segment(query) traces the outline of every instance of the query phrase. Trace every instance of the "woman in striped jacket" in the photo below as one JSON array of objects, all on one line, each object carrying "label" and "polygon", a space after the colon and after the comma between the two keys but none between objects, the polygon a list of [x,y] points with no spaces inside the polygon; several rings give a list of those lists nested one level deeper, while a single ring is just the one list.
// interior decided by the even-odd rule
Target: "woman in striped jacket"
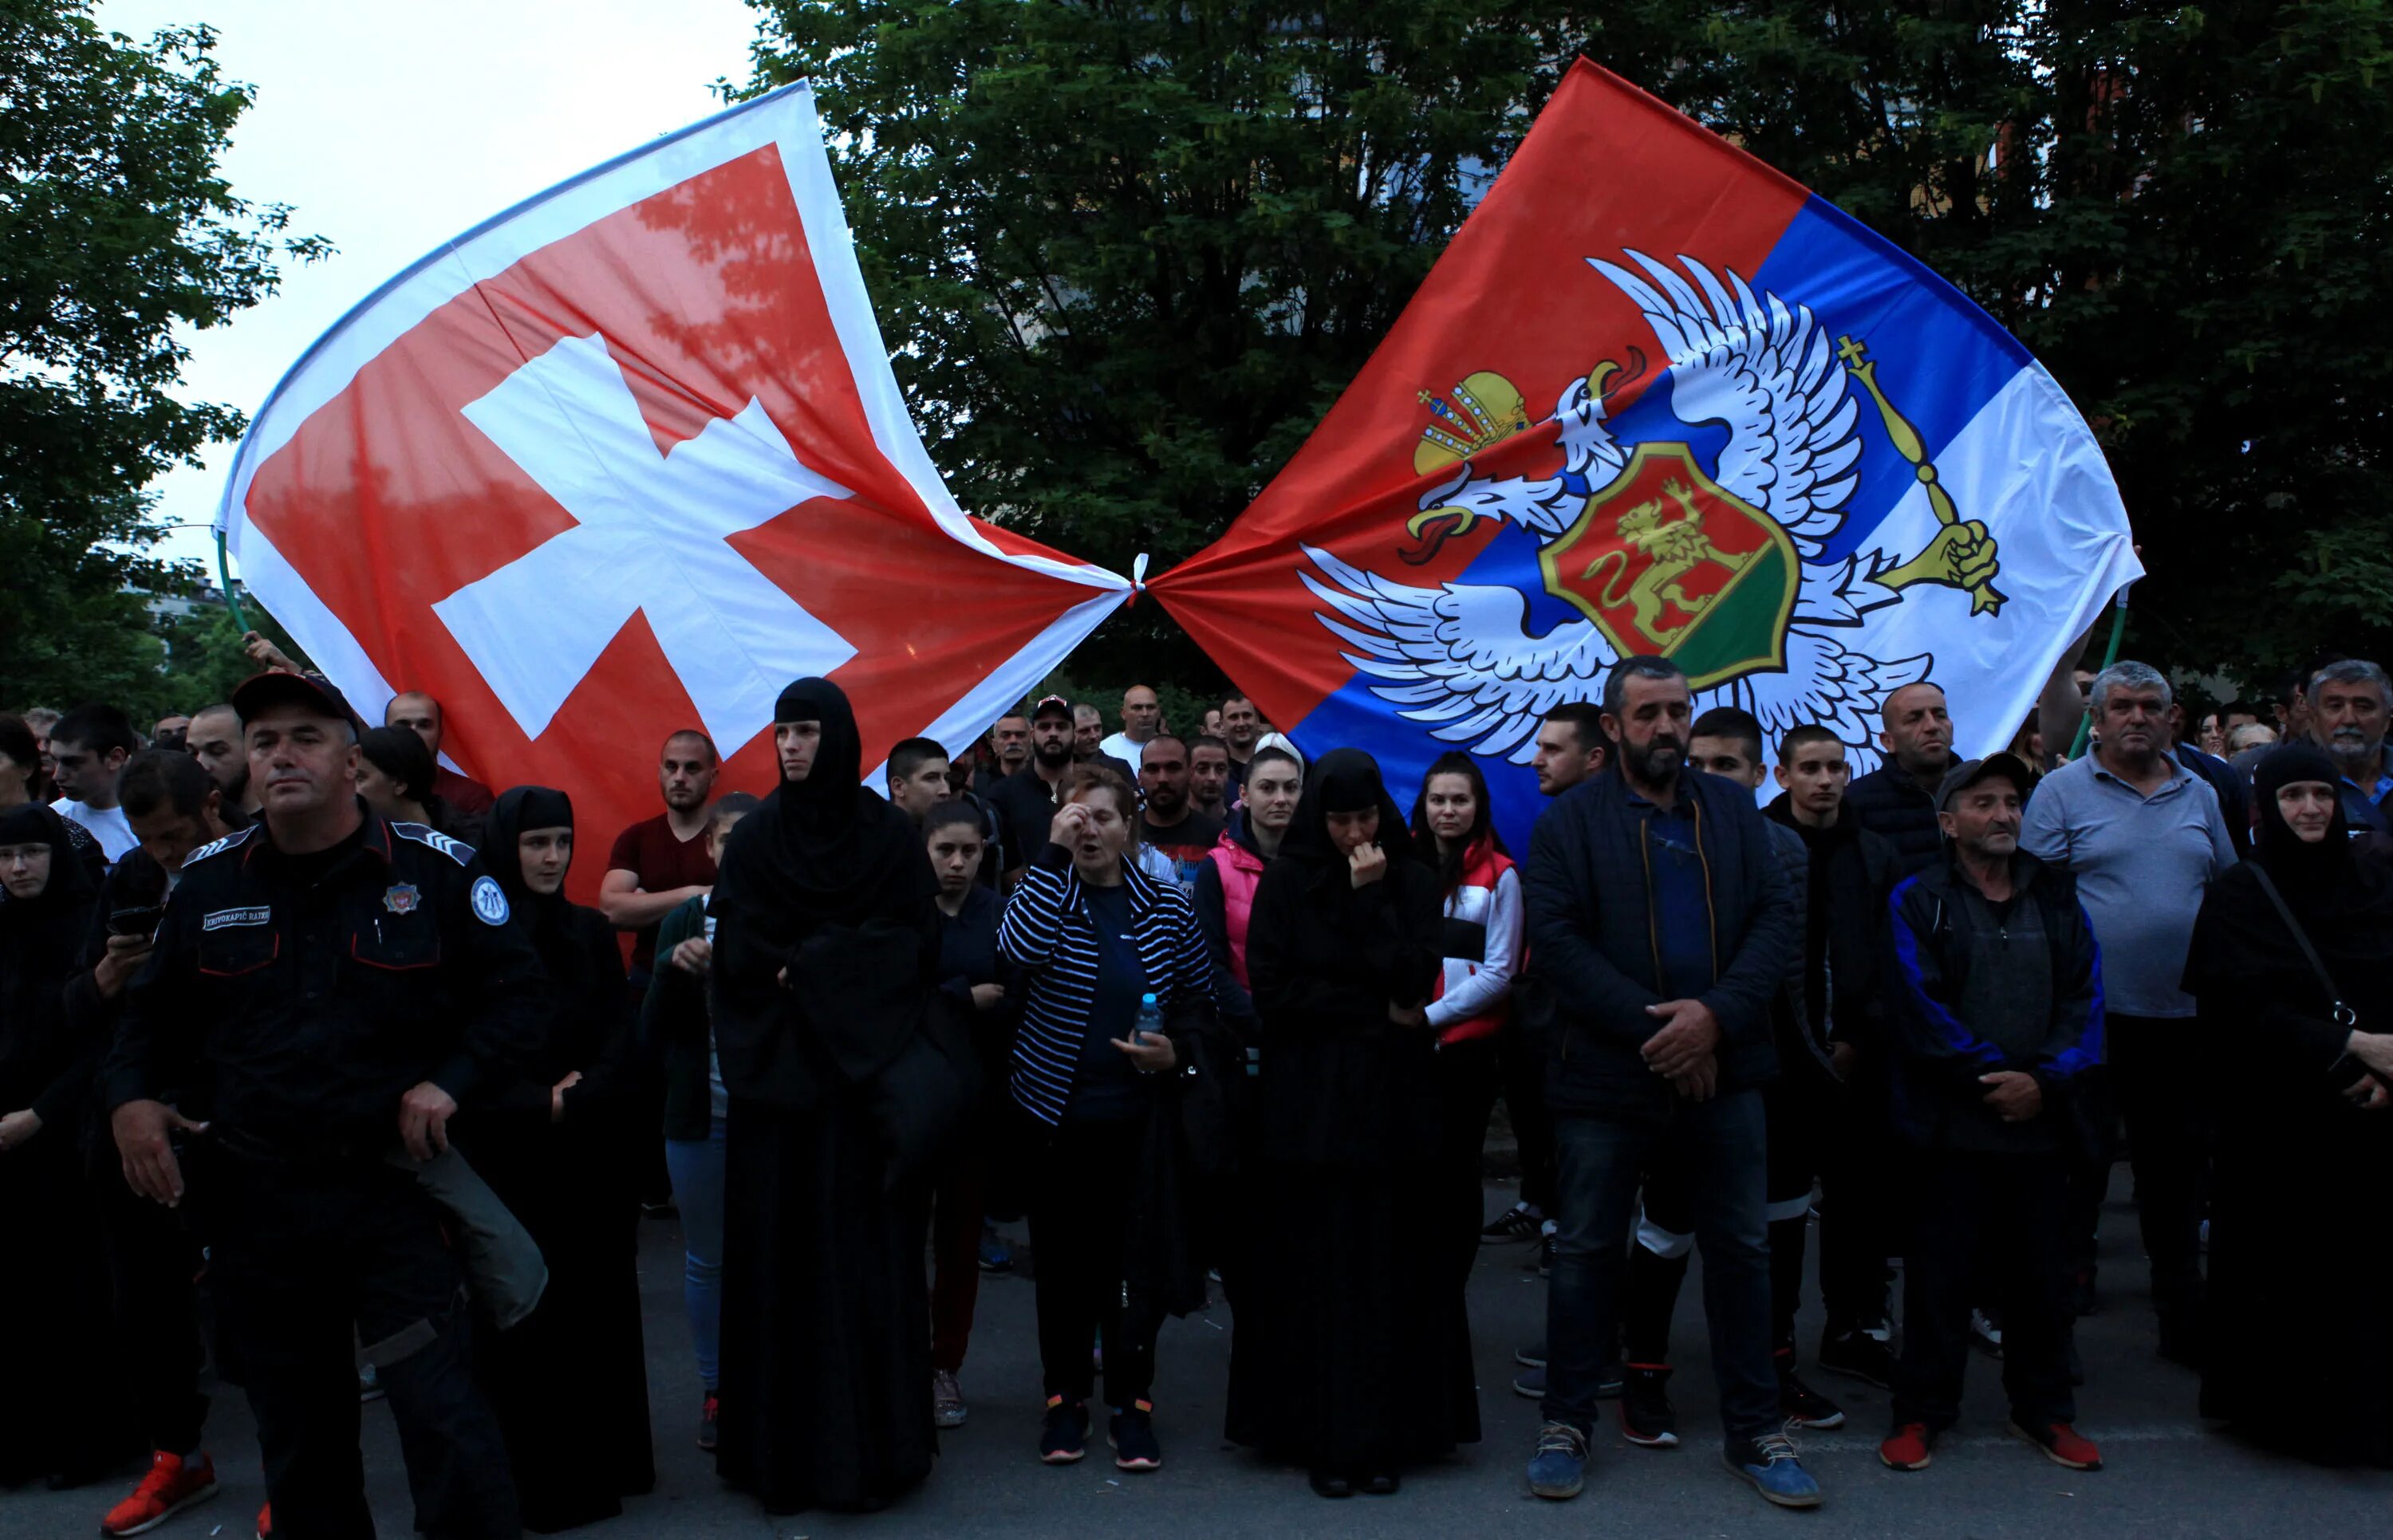
[{"label": "woman in striped jacket", "polygon": [[1209,998],[1210,960],[1193,909],[1177,886],[1147,876],[1128,856],[1136,836],[1137,801],[1129,782],[1108,765],[1076,765],[1043,852],[1027,866],[1008,904],[999,935],[999,951],[1029,973],[1027,995],[1013,1056],[1011,1090],[1040,1145],[1030,1165],[1028,1218],[1038,1259],[1037,1312],[1047,1406],[1040,1455],[1050,1464],[1072,1463],[1084,1454],[1093,1381],[1091,1345],[1102,1334],[1112,1445],[1118,1468],[1147,1472],[1162,1464],[1149,1398],[1159,1307],[1128,1288],[1131,1223],[1144,1198],[1148,1123],[1163,1077],[1181,1063],[1170,1035],[1140,1029],[1144,999],[1151,996],[1162,1015],[1184,1000]]}]

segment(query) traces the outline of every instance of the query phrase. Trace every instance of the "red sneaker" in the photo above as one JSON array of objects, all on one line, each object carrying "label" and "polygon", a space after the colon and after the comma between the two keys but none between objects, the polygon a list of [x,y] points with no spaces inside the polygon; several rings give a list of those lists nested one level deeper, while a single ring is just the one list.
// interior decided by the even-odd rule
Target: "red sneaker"
[{"label": "red sneaker", "polygon": [[2099,1448],[2091,1442],[2075,1433],[2070,1424],[2059,1422],[2029,1422],[2014,1417],[2010,1425],[2012,1431],[2036,1446],[2054,1463],[2077,1470],[2097,1470],[2103,1468]]},{"label": "red sneaker", "polygon": [[1882,1442],[1879,1447],[1879,1456],[1885,1465],[1896,1470],[1912,1471],[1925,1468],[1930,1463],[1933,1434],[1925,1423],[1913,1422],[1901,1425]]},{"label": "red sneaker", "polygon": [[176,1514],[215,1494],[218,1489],[210,1456],[202,1452],[187,1459],[164,1451],[155,1452],[151,1467],[133,1494],[111,1509],[101,1521],[100,1531],[107,1537],[137,1536],[155,1529]]}]

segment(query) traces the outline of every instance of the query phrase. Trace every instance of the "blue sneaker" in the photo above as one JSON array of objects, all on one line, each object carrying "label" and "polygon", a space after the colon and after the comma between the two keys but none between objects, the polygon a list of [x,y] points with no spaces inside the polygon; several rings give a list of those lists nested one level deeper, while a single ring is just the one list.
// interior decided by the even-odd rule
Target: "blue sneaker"
[{"label": "blue sneaker", "polygon": [[1589,1432],[1574,1424],[1550,1420],[1542,1425],[1537,1448],[1528,1467],[1528,1484],[1534,1495],[1559,1501],[1576,1497],[1583,1489],[1589,1444]]},{"label": "blue sneaker", "polygon": [[1817,1481],[1803,1468],[1792,1439],[1774,1433],[1748,1440],[1731,1440],[1724,1452],[1724,1459],[1731,1470],[1753,1485],[1766,1501],[1784,1507],[1805,1508],[1820,1506],[1824,1498]]},{"label": "blue sneaker", "polygon": [[993,1272],[1006,1272],[1012,1270],[1013,1259],[1010,1245],[1006,1239],[991,1226],[985,1225],[979,1246],[978,1262],[982,1271]]}]

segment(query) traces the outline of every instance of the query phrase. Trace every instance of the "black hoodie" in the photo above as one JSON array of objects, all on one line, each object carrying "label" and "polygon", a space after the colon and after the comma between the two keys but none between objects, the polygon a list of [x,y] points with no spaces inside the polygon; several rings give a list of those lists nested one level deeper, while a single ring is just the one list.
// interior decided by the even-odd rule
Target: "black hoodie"
[{"label": "black hoodie", "polygon": [[1824,829],[1803,824],[1793,816],[1789,795],[1783,793],[1765,809],[1765,816],[1794,830],[1803,841],[1810,856],[1802,961],[1805,1015],[1811,1024],[1815,1057],[1840,1040],[1870,1052],[1880,1045],[1884,1020],[1879,991],[1887,941],[1888,900],[1899,877],[1899,859],[1891,842],[1862,828],[1849,811]]}]

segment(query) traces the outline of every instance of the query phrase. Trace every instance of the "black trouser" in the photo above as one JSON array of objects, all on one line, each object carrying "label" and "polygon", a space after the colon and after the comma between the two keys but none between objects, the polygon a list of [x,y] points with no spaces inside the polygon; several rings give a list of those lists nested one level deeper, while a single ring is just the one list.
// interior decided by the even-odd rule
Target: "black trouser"
[{"label": "black trouser", "polygon": [[199,1387],[205,1359],[195,1280],[201,1264],[200,1248],[184,1226],[184,1210],[169,1209],[129,1190],[112,1155],[104,1155],[93,1176],[111,1275],[114,1330],[130,1407],[151,1448],[182,1455],[195,1452],[202,1441],[210,1399]]},{"label": "black trouser", "polygon": [[2112,1015],[2107,1018],[2111,1085],[2127,1137],[2143,1245],[2150,1261],[2152,1298],[2165,1329],[2194,1326],[2203,1294],[2200,1259],[2200,1226],[2207,1203],[2211,1152],[2199,1026],[2195,1019],[2151,1019]]},{"label": "black trouser", "polygon": [[[1793,1349],[1814,1182],[1820,1184],[1821,1234],[1820,1279],[1829,1335],[1886,1325],[1887,1318],[1887,1250],[1874,1142],[1879,1126],[1855,1090],[1828,1083],[1824,1072],[1807,1064],[1791,1066],[1763,1090],[1768,1155],[1767,1202],[1773,1349]],[[1624,1285],[1621,1309],[1628,1358],[1641,1364],[1667,1364],[1670,1324],[1693,1242],[1693,1202],[1680,1174],[1666,1169],[1650,1174]]]},{"label": "black trouser", "polygon": [[1128,1232],[1144,1140],[1144,1116],[1119,1120],[1064,1123],[1055,1129],[1029,1194],[1028,1220],[1034,1256],[1036,1309],[1045,1394],[1086,1402],[1093,1393],[1092,1349],[1102,1336],[1106,1401],[1118,1408],[1150,1395],[1156,1338],[1160,1324],[1151,1305],[1131,1301],[1125,1281]]},{"label": "black trouser", "polygon": [[1521,1167],[1520,1201],[1537,1208],[1548,1218],[1553,1218],[1559,1169],[1554,1118],[1544,1099],[1544,1053],[1517,1021],[1508,1023],[1493,1038],[1509,1122],[1514,1135]]},{"label": "black trouser", "polygon": [[2109,1190],[2112,1169],[2117,1155],[2117,1115],[2109,1065],[2092,1065],[2079,1074],[2073,1089],[2084,1140],[2068,1154],[2071,1258],[2073,1276],[2092,1278],[2098,1265],[2099,1216]]},{"label": "black trouser", "polygon": [[225,1155],[209,1162],[213,1286],[221,1330],[242,1363],[279,1540],[351,1540],[375,1533],[363,1491],[355,1343],[375,1365],[398,1425],[419,1527],[437,1540],[517,1540],[521,1523],[502,1434],[467,1370],[461,1269],[445,1242],[438,1210],[407,1172],[391,1167],[338,1161],[258,1161]]},{"label": "black trouser", "polygon": [[1466,1286],[1477,1259],[1485,1218],[1483,1159],[1489,1117],[1501,1086],[1503,1066],[1497,1036],[1439,1046],[1436,1058],[1441,1113],[1440,1151],[1436,1168],[1445,1195],[1439,1208],[1449,1216],[1439,1224],[1444,1243],[1437,1249],[1447,1253],[1458,1286]]},{"label": "black trouser", "polygon": [[1918,1195],[1905,1261],[1903,1344],[1891,1411],[1895,1426],[1916,1421],[1941,1431],[1955,1421],[1968,1356],[1971,1309],[1991,1298],[2004,1312],[2003,1378],[2014,1416],[2025,1422],[2075,1420],[2069,1369],[2071,1260],[2067,1233],[2068,1171],[2061,1155],[1916,1151],[1910,1153]]}]

